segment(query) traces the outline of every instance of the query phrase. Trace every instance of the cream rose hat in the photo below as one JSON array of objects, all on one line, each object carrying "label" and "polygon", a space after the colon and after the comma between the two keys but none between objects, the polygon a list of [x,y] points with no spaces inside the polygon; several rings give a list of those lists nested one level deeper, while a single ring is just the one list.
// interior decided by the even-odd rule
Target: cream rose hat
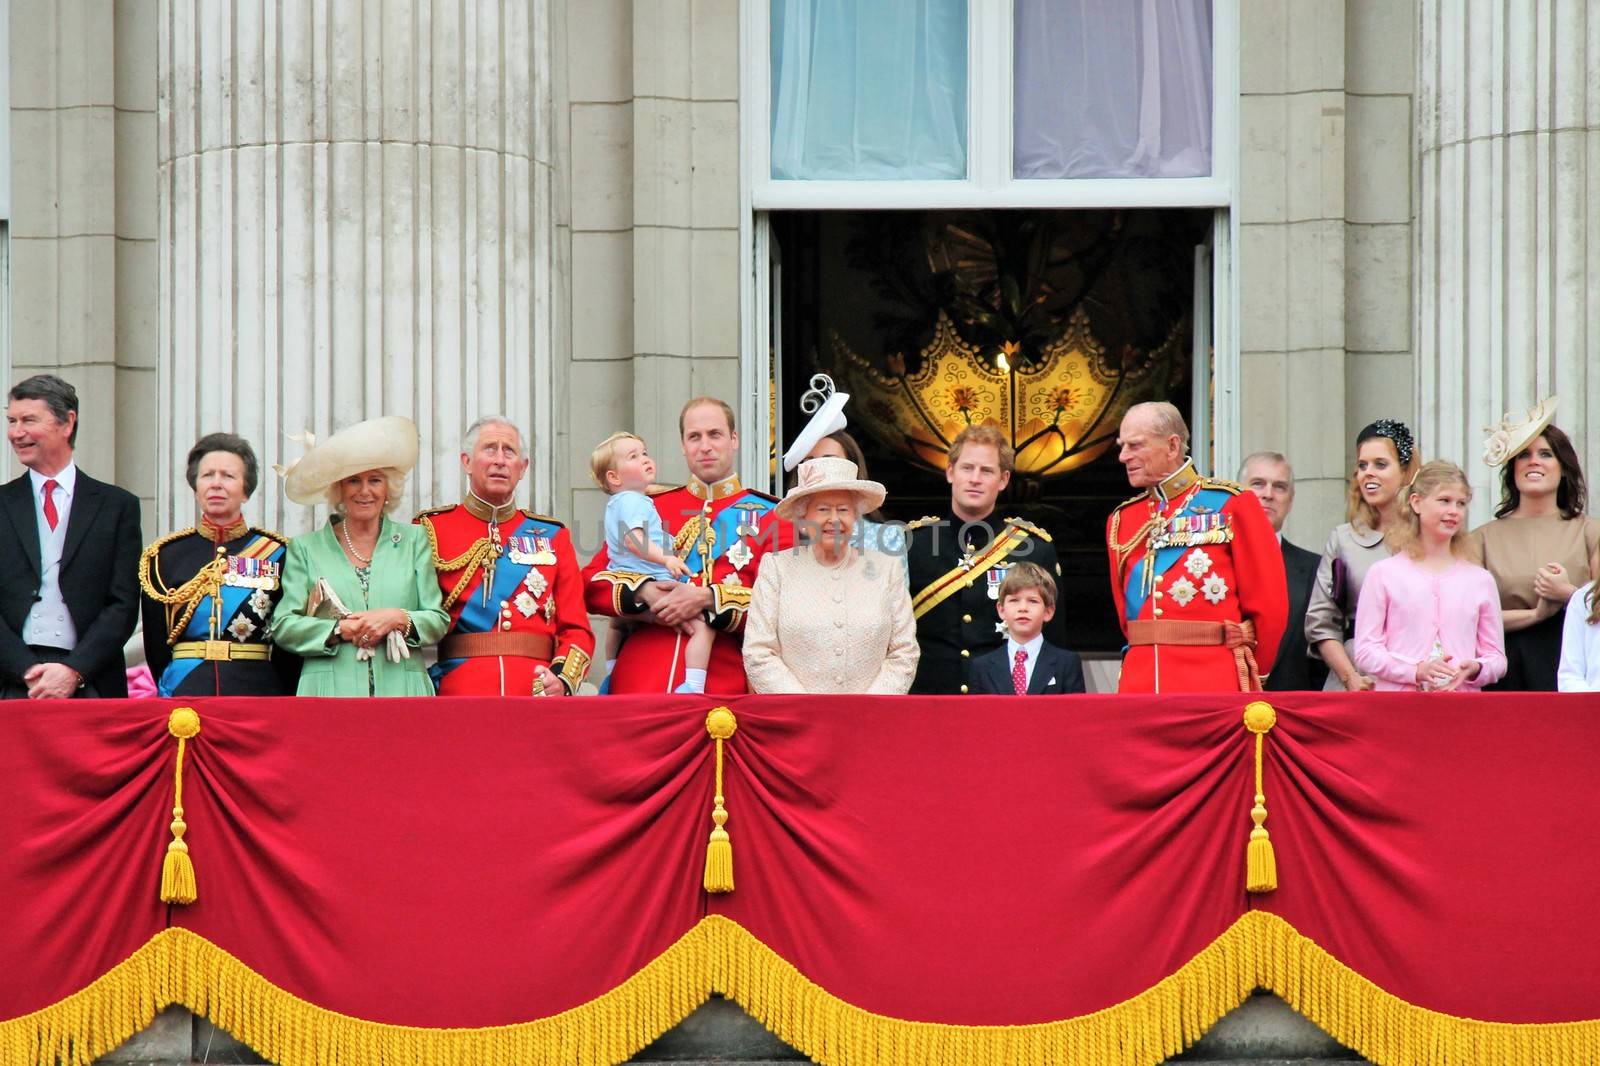
[{"label": "cream rose hat", "polygon": [[355,424],[339,431],[318,444],[308,433],[306,439],[311,449],[296,462],[277,471],[284,477],[286,494],[294,502],[307,505],[321,503],[329,486],[351,475],[374,469],[395,468],[406,474],[416,465],[419,451],[419,434],[416,426],[410,419],[400,416],[385,416]]},{"label": "cream rose hat", "polygon": [[1488,427],[1482,460],[1491,467],[1502,466],[1524,450],[1548,428],[1557,409],[1558,397],[1550,396],[1524,412],[1507,412],[1498,426]]},{"label": "cream rose hat", "polygon": [[797,483],[776,507],[777,516],[784,521],[796,521],[802,515],[806,499],[821,493],[832,492],[849,492],[857,497],[859,514],[869,512],[881,506],[886,496],[885,487],[879,482],[859,479],[857,465],[845,458],[826,456],[805,461],[799,465]]}]

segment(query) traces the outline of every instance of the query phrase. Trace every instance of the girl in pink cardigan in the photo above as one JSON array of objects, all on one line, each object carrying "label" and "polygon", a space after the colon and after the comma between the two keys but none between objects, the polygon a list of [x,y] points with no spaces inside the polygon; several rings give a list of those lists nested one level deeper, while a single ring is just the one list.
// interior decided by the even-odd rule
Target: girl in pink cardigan
[{"label": "girl in pink cardigan", "polygon": [[1378,691],[1477,690],[1501,678],[1507,669],[1498,589],[1488,571],[1459,557],[1471,492],[1461,468],[1444,460],[1424,464],[1411,485],[1406,512],[1392,534],[1396,554],[1371,566],[1363,584],[1357,608],[1354,650],[1357,667],[1375,679]]}]

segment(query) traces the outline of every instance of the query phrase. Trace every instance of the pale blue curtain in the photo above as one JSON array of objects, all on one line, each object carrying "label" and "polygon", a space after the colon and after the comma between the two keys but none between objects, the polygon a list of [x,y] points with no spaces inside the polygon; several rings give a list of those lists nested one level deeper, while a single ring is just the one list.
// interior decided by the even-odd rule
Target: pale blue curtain
[{"label": "pale blue curtain", "polygon": [[1212,0],[1015,0],[1014,175],[1018,178],[1176,177],[1210,175],[1212,159]]},{"label": "pale blue curtain", "polygon": [[771,177],[778,179],[960,179],[966,176],[967,74],[967,0],[771,0],[772,113],[771,118]]}]

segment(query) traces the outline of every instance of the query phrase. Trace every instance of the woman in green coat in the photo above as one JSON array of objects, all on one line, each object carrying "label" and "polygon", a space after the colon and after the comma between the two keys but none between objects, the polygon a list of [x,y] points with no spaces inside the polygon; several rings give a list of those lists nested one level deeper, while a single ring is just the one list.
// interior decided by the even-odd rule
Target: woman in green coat
[{"label": "woman in green coat", "polygon": [[418,448],[416,427],[407,419],[389,416],[352,426],[314,447],[285,474],[287,496],[298,503],[327,502],[334,513],[329,525],[290,541],[282,573],[283,595],[272,617],[272,640],[304,660],[296,693],[301,696],[432,696],[435,690],[417,648],[437,643],[449,627],[428,540],[420,527],[393,522],[387,515],[398,506],[406,474],[415,464]]}]

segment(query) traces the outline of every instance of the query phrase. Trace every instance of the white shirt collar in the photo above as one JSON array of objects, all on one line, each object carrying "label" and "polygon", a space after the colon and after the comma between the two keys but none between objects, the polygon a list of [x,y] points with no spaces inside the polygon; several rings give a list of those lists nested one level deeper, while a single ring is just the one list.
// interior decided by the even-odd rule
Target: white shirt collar
[{"label": "white shirt collar", "polygon": [[42,501],[43,495],[43,486],[46,480],[54,480],[57,485],[57,490],[60,496],[70,497],[75,490],[76,472],[75,462],[69,460],[68,464],[60,471],[51,477],[47,477],[31,469],[29,471],[31,482],[36,500]]},{"label": "white shirt collar", "polygon": [[1032,663],[1036,662],[1043,643],[1042,631],[1026,644],[1018,644],[1008,636],[1007,641],[1009,657],[1014,664],[1017,650],[1024,650],[1027,654],[1026,663]]}]

